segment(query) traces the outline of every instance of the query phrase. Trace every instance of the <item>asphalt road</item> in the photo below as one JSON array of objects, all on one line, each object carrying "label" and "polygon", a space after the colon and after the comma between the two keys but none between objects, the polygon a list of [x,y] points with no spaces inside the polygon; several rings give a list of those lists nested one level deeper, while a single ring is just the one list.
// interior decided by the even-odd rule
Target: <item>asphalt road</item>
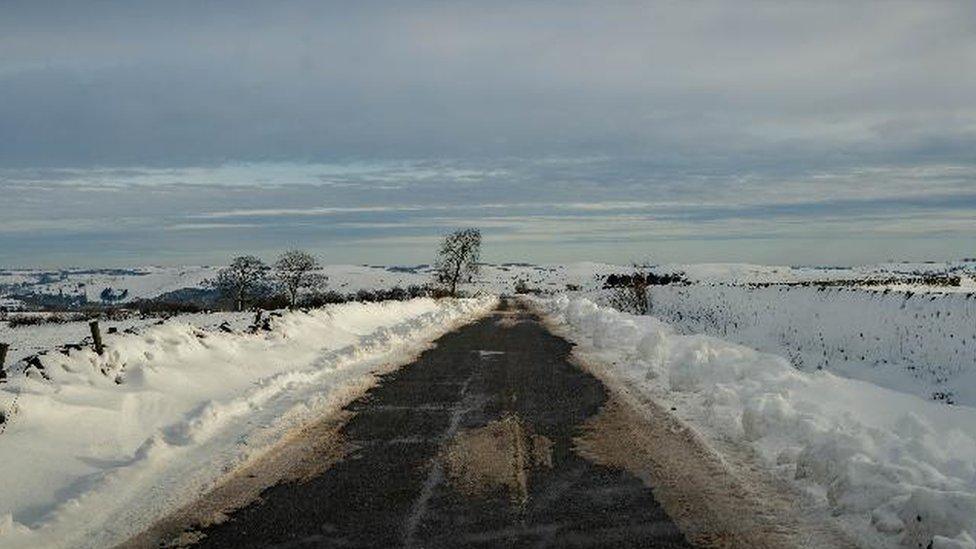
[{"label": "asphalt road", "polygon": [[310,479],[276,485],[264,491],[258,501],[231,514],[230,519],[202,531],[199,547],[684,547],[690,546],[641,480],[621,469],[593,464],[574,450],[574,438],[609,398],[600,382],[568,361],[572,345],[548,332],[531,314],[508,304],[494,314],[444,337],[416,361],[384,377],[381,383],[347,408],[353,415],[340,432],[354,449],[344,458]]}]

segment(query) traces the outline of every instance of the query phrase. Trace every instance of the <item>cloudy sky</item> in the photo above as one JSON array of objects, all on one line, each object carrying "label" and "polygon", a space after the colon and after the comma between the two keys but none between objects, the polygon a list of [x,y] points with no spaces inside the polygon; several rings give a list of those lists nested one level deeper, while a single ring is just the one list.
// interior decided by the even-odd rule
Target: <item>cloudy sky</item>
[{"label": "cloudy sky", "polygon": [[893,259],[942,259],[976,255],[976,3],[961,2],[650,2],[415,2],[198,2],[57,2],[0,2],[0,267],[220,263],[239,251],[271,256],[282,248],[300,246],[321,253],[327,262],[413,263],[429,261],[437,237],[453,227],[475,225],[485,232],[486,259],[504,261],[730,261],[845,264]]}]

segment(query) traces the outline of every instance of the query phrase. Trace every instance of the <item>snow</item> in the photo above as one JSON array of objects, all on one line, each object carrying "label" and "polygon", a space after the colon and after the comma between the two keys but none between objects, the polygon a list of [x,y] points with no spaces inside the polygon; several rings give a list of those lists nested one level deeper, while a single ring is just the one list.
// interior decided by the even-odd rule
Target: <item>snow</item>
[{"label": "snow", "polygon": [[577,351],[585,360],[598,362],[625,383],[663,403],[672,403],[679,416],[709,439],[752,447],[766,466],[818,495],[826,506],[851,527],[888,545],[899,543],[914,547],[972,547],[976,528],[976,407],[949,406],[858,380],[839,377],[827,371],[799,371],[784,358],[706,335],[680,335],[660,319],[625,314],[599,307],[587,298],[563,296],[533,300],[555,326],[578,344]]},{"label": "snow", "polygon": [[[834,513],[881,540],[937,547],[976,547],[976,292],[976,261],[893,263],[850,267],[730,264],[658,265],[653,271],[682,273],[689,284],[651,287],[652,317],[633,317],[597,307],[606,275],[631,272],[630,267],[588,262],[565,264],[488,264],[462,289],[472,295],[512,293],[516,279],[556,298],[536,300],[580,346],[577,352],[606,363],[626,383],[678,408],[678,415],[715,440],[755,449],[768,466],[816,494]],[[86,350],[42,355],[44,370],[13,376],[0,389],[0,408],[10,419],[0,430],[0,470],[5,486],[0,498],[0,546],[101,545],[117,540],[213,484],[224,473],[264,450],[291,427],[340,405],[372,382],[370,372],[400,360],[456,323],[472,318],[490,305],[491,297],[471,301],[350,304],[276,318],[274,332],[243,335],[254,313],[183,314],[157,326],[158,319],[102,320],[102,330],[136,328],[137,335],[105,335],[110,350],[101,358]],[[104,288],[127,292],[125,299],[147,298],[186,287],[198,287],[220,267],[143,267],[120,270],[0,270],[0,307],[17,308],[16,293],[85,294],[94,301]],[[431,266],[328,265],[329,289],[343,293],[431,283]],[[0,342],[12,343],[6,363],[21,374],[26,356],[89,337],[84,321],[13,328],[0,321]],[[925,283],[925,275],[961,277],[959,287]],[[227,321],[235,334],[215,329]]]},{"label": "snow", "polygon": [[961,404],[976,405],[976,299],[963,293],[941,293],[913,294],[844,288],[787,287],[782,286],[760,287],[697,284],[690,286],[657,286],[650,289],[651,314],[667,321],[682,333],[704,333],[788,357],[794,366],[806,370],[825,368],[839,375],[865,380],[886,387],[928,398],[934,397]]},{"label": "snow", "polygon": [[[162,294],[185,288],[203,288],[206,280],[215,278],[221,266],[188,266],[170,267],[145,266],[128,269],[68,269],[51,271],[26,269],[0,271],[0,298],[5,294],[32,293],[71,296],[86,296],[88,302],[99,302],[102,290],[111,289],[117,293],[125,292],[125,297],[117,302],[122,303],[157,297]],[[327,265],[321,273],[329,277],[328,288],[343,293],[352,293],[362,289],[376,289],[429,283],[432,277],[427,271],[416,272],[392,270],[382,266],[352,265]],[[14,301],[7,297],[10,306],[15,305]]]},{"label": "snow", "polygon": [[[98,302],[102,291],[110,287],[116,293],[126,292],[120,304],[142,298],[152,298],[178,289],[203,287],[205,280],[214,278],[220,266],[155,267],[149,266],[129,269],[69,269],[53,271],[24,269],[0,271],[0,299],[10,308],[18,307],[19,302],[3,295],[30,293],[71,296],[86,296],[89,302]],[[616,266],[593,263],[580,263],[569,265],[532,265],[516,264],[484,265],[473,283],[465,285],[465,289],[474,292],[497,293],[511,291],[515,277],[522,277],[539,289],[564,290],[566,284],[576,284],[585,287],[595,287],[599,276],[621,270]],[[429,284],[435,279],[430,265],[405,266],[353,265],[332,264],[324,266],[321,272],[329,278],[327,288],[345,294],[354,293],[362,289],[377,289]]]},{"label": "snow", "polygon": [[[90,339],[90,329],[87,321],[72,321],[61,323],[51,323],[13,327],[6,323],[0,322],[0,342],[6,342],[10,345],[6,362],[8,368],[25,358],[35,354],[48,352],[66,344],[77,344]],[[213,328],[225,322],[240,331],[253,321],[254,313],[219,312],[215,313],[181,314],[174,321],[186,323],[202,328]],[[135,316],[122,320],[100,320],[100,328],[104,334],[114,327],[119,332],[132,329],[140,329],[157,324],[163,321],[160,317],[144,317]]]},{"label": "snow", "polygon": [[154,297],[164,293],[187,287],[201,287],[206,279],[213,278],[220,267],[200,266],[170,267],[145,266],[131,269],[68,269],[55,271],[23,269],[0,272],[0,285],[17,286],[22,290],[53,295],[86,295],[89,301],[98,302],[102,291],[108,288],[119,291],[128,290],[126,297],[122,301]]},{"label": "snow", "polygon": [[[688,280],[703,284],[731,284],[735,285],[758,284],[788,284],[848,281],[858,287],[858,282],[873,284],[865,287],[903,291],[928,292],[972,292],[976,283],[976,261],[959,261],[920,263],[886,263],[846,267],[824,266],[783,266],[725,263],[703,264],[671,264],[656,266],[655,271],[683,273]],[[959,275],[960,286],[948,286],[919,284],[913,280],[925,275]],[[888,279],[903,280],[899,282],[877,284]]]},{"label": "snow", "polygon": [[[874,281],[874,288],[921,292],[955,292],[968,293],[976,291],[976,261],[955,261],[935,263],[889,263],[850,267],[808,266],[777,266],[721,263],[707,264],[664,264],[655,266],[654,271],[681,273],[690,281],[702,284],[791,284],[824,281]],[[201,288],[205,280],[214,278],[221,266],[142,266],[126,269],[63,269],[59,270],[19,269],[0,270],[0,305],[15,310],[21,303],[9,296],[30,293],[85,297],[89,303],[99,302],[103,290],[110,289],[117,295],[125,294],[118,303],[153,297],[184,288]],[[521,263],[482,264],[480,274],[464,288],[470,292],[511,293],[516,278],[526,280],[530,288],[550,292],[566,291],[569,285],[588,292],[599,288],[607,274],[630,272],[630,266],[590,262],[530,265]],[[353,293],[362,289],[377,289],[429,284],[433,279],[433,270],[430,265],[401,266],[331,264],[324,266],[321,272],[329,278],[328,288],[342,293]],[[960,276],[961,286],[933,286],[911,282],[921,274],[951,274]],[[878,279],[895,280],[878,286]]]},{"label": "snow", "polygon": [[226,474],[281,440],[289,430],[343,405],[374,382],[374,373],[405,362],[441,334],[486,312],[496,303],[493,297],[463,300],[417,299],[405,302],[351,303],[275,317],[272,332],[232,333],[202,328],[200,320],[213,325],[213,319],[183,317],[131,334],[105,335],[106,351],[101,357],[88,349],[42,356],[44,369],[15,375],[0,387],[0,409],[8,416],[0,438],[0,475],[4,480],[0,499],[0,547],[101,547],[116,544],[212,487]]}]

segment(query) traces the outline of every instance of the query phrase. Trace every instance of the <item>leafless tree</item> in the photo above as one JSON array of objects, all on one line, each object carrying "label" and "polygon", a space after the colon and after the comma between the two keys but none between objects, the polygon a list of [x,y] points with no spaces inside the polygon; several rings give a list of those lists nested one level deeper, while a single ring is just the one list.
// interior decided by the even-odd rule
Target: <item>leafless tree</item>
[{"label": "leafless tree", "polygon": [[223,294],[232,298],[237,311],[243,311],[247,304],[267,290],[269,266],[257,257],[252,255],[234,257],[230,265],[218,271],[216,278],[208,282],[210,286],[216,288]]},{"label": "leafless tree", "polygon": [[619,277],[620,283],[612,288],[607,299],[610,306],[623,312],[640,315],[646,315],[650,310],[650,298],[648,290],[649,284],[649,272],[645,266],[634,264],[632,272],[629,276],[623,275]]},{"label": "leafless tree", "polygon": [[467,228],[454,231],[445,237],[440,249],[438,258],[435,264],[438,282],[446,285],[451,296],[457,296],[457,286],[466,279],[470,280],[478,271],[479,267],[481,240],[481,232],[475,228]]},{"label": "leafless tree", "polygon": [[283,253],[274,264],[274,276],[282,291],[288,299],[289,307],[293,309],[297,304],[299,295],[302,290],[317,290],[323,288],[327,280],[326,276],[317,272],[322,266],[312,254],[302,250],[290,250]]}]

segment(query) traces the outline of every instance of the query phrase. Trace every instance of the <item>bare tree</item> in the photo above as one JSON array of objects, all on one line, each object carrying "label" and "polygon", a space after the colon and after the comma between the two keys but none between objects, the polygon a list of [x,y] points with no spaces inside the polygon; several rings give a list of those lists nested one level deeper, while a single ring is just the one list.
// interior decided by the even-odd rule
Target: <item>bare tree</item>
[{"label": "bare tree", "polygon": [[467,228],[454,231],[446,236],[441,246],[438,259],[435,265],[438,281],[448,287],[451,296],[457,296],[457,286],[466,279],[470,280],[478,272],[479,266],[478,262],[480,258],[481,234],[479,230],[474,228]]},{"label": "bare tree", "polygon": [[247,304],[267,290],[269,266],[257,257],[252,255],[234,257],[230,265],[218,271],[216,278],[207,282],[209,285],[217,289],[223,294],[232,298],[236,311],[243,311]]},{"label": "bare tree", "polygon": [[607,299],[610,306],[620,311],[640,315],[646,315],[650,310],[650,302],[648,289],[652,275],[645,266],[634,264],[631,275],[620,275],[615,278],[616,282],[613,286]]},{"label": "bare tree", "polygon": [[307,289],[311,290],[323,288],[327,280],[326,276],[317,272],[322,266],[313,255],[303,250],[290,250],[283,253],[274,264],[274,276],[281,289],[288,299],[289,307],[293,309],[296,305],[301,291]]}]

